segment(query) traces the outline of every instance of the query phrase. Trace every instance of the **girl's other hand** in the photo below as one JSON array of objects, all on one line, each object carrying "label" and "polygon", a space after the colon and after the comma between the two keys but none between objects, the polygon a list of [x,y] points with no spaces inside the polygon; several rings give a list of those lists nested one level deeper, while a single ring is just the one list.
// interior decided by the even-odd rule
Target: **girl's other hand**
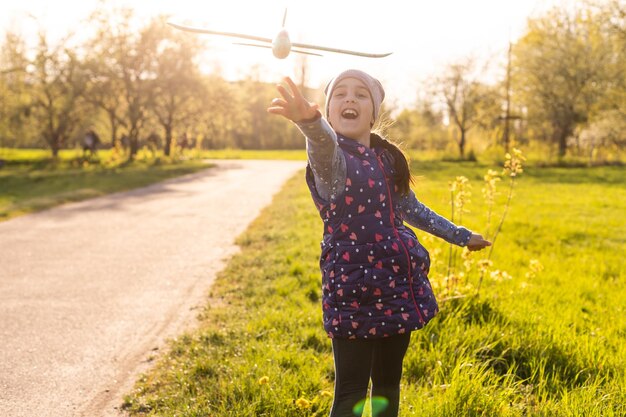
[{"label": "girl's other hand", "polygon": [[289,91],[282,85],[277,85],[277,89],[283,98],[274,98],[267,110],[270,113],[280,115],[294,122],[299,122],[305,120],[312,120],[317,116],[319,107],[316,103],[312,103],[306,100],[293,81],[289,77],[285,77],[284,80],[291,91]]},{"label": "girl's other hand", "polygon": [[486,247],[491,245],[493,244],[489,241],[485,240],[481,235],[473,232],[467,245],[467,246],[470,251],[476,251],[481,250]]}]

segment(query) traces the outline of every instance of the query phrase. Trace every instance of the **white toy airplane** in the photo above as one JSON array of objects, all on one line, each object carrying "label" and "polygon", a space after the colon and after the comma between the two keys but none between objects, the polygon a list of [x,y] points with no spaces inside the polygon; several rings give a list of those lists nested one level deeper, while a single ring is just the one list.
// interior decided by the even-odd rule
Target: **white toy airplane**
[{"label": "white toy airplane", "polygon": [[[390,55],[391,53],[376,54],[360,52],[300,43],[292,43],[289,38],[288,31],[284,28],[287,14],[287,9],[285,9],[283,20],[282,28],[273,40],[269,38],[260,37],[251,35],[225,32],[189,27],[168,22],[172,27],[185,31],[199,33],[225,36],[251,40],[272,45],[267,45],[252,43],[243,43],[237,42],[236,44],[241,45],[259,47],[272,49],[273,54],[276,58],[283,59],[287,57],[291,51],[298,53],[320,56],[322,55],[308,50],[315,50],[347,54],[371,58],[382,58]],[[294,47],[303,49],[292,49]]]}]

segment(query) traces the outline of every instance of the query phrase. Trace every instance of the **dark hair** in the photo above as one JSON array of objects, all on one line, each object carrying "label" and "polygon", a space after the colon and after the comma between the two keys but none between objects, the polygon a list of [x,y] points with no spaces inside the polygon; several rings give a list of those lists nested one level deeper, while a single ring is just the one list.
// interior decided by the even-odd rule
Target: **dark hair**
[{"label": "dark hair", "polygon": [[409,167],[407,158],[397,145],[387,140],[376,134],[370,134],[370,147],[381,147],[389,151],[393,158],[394,164],[394,173],[393,178],[395,185],[397,185],[399,193],[402,195],[408,194],[410,190],[410,185],[414,183]]}]

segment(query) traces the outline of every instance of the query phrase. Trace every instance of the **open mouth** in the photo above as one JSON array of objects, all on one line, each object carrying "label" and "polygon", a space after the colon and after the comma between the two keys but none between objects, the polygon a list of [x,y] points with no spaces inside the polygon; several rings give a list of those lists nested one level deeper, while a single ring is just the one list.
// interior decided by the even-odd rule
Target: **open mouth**
[{"label": "open mouth", "polygon": [[351,119],[356,119],[358,116],[359,115],[357,111],[353,109],[345,109],[341,114],[342,117],[348,119],[353,120]]}]

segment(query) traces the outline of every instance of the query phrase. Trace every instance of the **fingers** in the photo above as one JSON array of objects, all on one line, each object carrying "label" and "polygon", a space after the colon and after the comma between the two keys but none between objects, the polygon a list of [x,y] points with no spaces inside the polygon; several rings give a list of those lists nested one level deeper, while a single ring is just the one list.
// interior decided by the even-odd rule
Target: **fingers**
[{"label": "fingers", "polygon": [[479,241],[482,246],[491,246],[492,244],[491,242],[483,238],[482,235],[479,235],[480,241]]},{"label": "fingers", "polygon": [[294,101],[301,102],[305,101],[305,99],[301,92],[297,86],[290,77],[284,77],[283,80],[288,86],[290,91],[288,91],[280,83],[277,87],[279,91],[288,102]]},{"label": "fingers", "polygon": [[269,113],[281,115],[294,122],[315,117],[319,109],[318,103],[311,103],[306,100],[296,85],[290,77],[284,77],[282,81],[288,85],[286,86],[279,84],[276,87],[282,98],[274,98],[267,110]]},{"label": "fingers", "polygon": [[295,99],[303,100],[304,98],[302,94],[296,85],[290,77],[285,77],[284,80],[289,86],[292,92]]},{"label": "fingers", "polygon": [[267,108],[267,112],[273,114],[281,115],[286,117],[287,115],[287,110],[288,104],[286,100],[279,98],[274,98],[271,103],[270,107]]},{"label": "fingers", "polygon": [[277,89],[283,98],[287,103],[290,103],[294,101],[294,98],[281,84],[277,85]]},{"label": "fingers", "polygon": [[284,86],[278,84],[277,89],[280,94],[283,98],[274,98],[271,103],[270,107],[267,108],[267,112],[273,114],[280,115],[287,118],[291,120],[290,113],[291,113],[290,108],[293,102],[293,98],[290,93],[286,90]]},{"label": "fingers", "polygon": [[479,251],[485,248],[485,246],[481,246],[473,245],[472,246],[468,246],[468,250],[472,252],[477,251]]},{"label": "fingers", "polygon": [[492,245],[493,244],[489,241],[485,240],[482,236],[482,235],[477,234],[473,234],[467,246],[470,251],[476,251],[484,249],[484,248]]},{"label": "fingers", "polygon": [[283,99],[278,98],[274,98],[271,103],[272,106],[285,107],[289,104]]},{"label": "fingers", "polygon": [[273,114],[281,115],[286,117],[286,112],[284,108],[285,107],[281,107],[273,106],[267,108],[267,112]]}]

